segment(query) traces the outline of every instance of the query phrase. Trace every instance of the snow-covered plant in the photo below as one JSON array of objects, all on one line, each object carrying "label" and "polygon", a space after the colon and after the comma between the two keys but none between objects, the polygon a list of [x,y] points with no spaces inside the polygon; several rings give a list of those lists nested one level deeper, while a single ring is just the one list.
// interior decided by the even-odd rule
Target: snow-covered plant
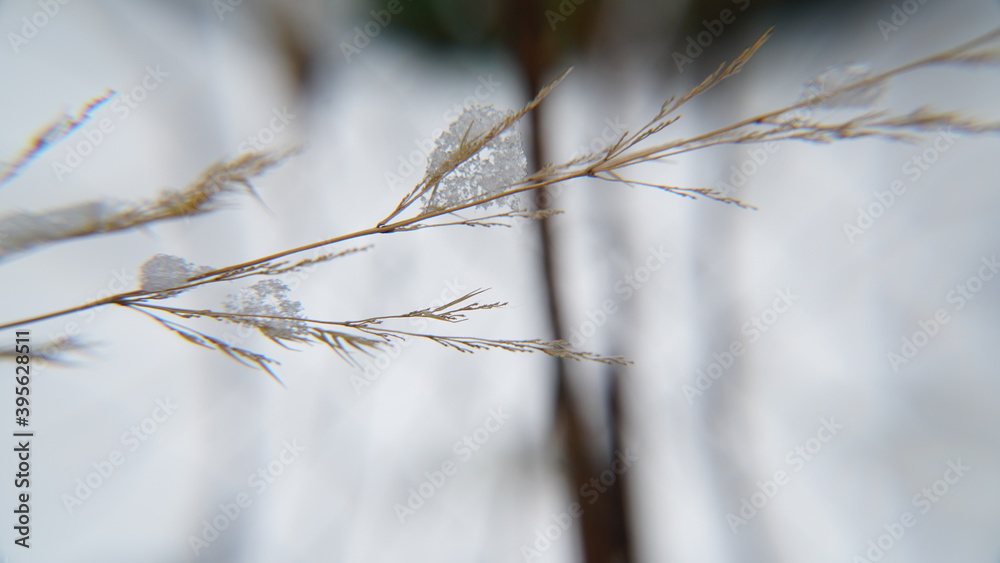
[{"label": "snow-covered plant", "polygon": [[158,254],[146,261],[140,268],[140,290],[151,292],[164,291],[183,286],[189,278],[211,269],[207,267],[195,265],[179,257],[163,254]]},{"label": "snow-covered plant", "polygon": [[884,95],[888,88],[887,82],[881,81],[869,81],[875,74],[867,64],[851,63],[851,64],[831,66],[818,76],[806,83],[803,94],[802,99],[807,100],[818,95],[834,93],[824,99],[819,105],[833,108],[837,107],[848,108],[868,107],[874,104]]},{"label": "snow-covered plant", "polygon": [[[255,195],[250,180],[284,160],[292,151],[273,154],[244,154],[227,161],[214,164],[189,186],[179,190],[164,190],[154,199],[129,203],[100,201],[80,203],[40,213],[22,212],[10,214],[0,219],[0,259],[14,253],[69,239],[131,229],[161,221],[199,215],[218,209],[222,204],[225,196],[243,190]],[[41,149],[37,149],[30,155],[37,155]]]},{"label": "snow-covered plant", "polygon": [[227,311],[236,315],[237,322],[257,327],[263,334],[274,339],[286,339],[291,340],[299,338],[306,333],[308,327],[300,320],[303,316],[303,305],[298,301],[293,301],[288,297],[289,289],[282,281],[275,279],[263,280],[243,289],[237,295],[230,295],[224,306]]},{"label": "snow-covered plant", "polygon": [[[486,209],[495,204],[507,207],[515,212],[520,210],[516,196],[508,196],[489,200],[489,196],[500,195],[527,175],[527,162],[520,133],[512,127],[495,136],[479,150],[439,180],[431,190],[423,195],[424,209],[429,211],[449,208],[472,200],[487,199],[478,208]],[[429,157],[428,174],[446,166],[451,159],[463,152],[463,148],[488,134],[490,130],[508,115],[492,108],[476,106],[465,110],[436,141],[436,145]]]},{"label": "snow-covered plant", "polygon": [[114,222],[120,211],[120,206],[114,202],[94,201],[63,207],[40,213],[23,212],[11,214],[0,219],[0,258],[44,244],[57,241],[91,234]]},{"label": "snow-covered plant", "polygon": [[[424,339],[465,353],[491,349],[519,352],[537,352],[569,359],[626,364],[624,359],[573,350],[563,341],[489,339],[410,332],[393,327],[393,322],[417,317],[444,323],[458,323],[469,313],[507,305],[472,301],[482,290],[474,291],[440,307],[350,321],[309,319],[299,301],[293,301],[279,276],[365,249],[349,248],[295,261],[285,260],[292,255],[376,235],[442,227],[509,226],[515,219],[544,217],[549,211],[521,211],[517,205],[516,195],[581,178],[594,178],[618,184],[646,186],[689,198],[705,198],[742,207],[753,207],[714,189],[628,180],[626,174],[636,166],[719,145],[795,140],[827,142],[864,137],[912,141],[945,126],[955,133],[973,134],[1000,131],[1000,125],[926,107],[904,114],[867,111],[895,76],[938,65],[979,65],[1000,62],[1000,28],[957,47],[884,72],[874,72],[858,64],[830,69],[805,85],[808,93],[795,103],[693,136],[661,140],[655,138],[680,118],[679,109],[689,101],[738,73],[767,39],[770,30],[731,63],[724,64],[691,90],[666,100],[651,120],[597,151],[526,174],[523,148],[514,124],[534,108],[567,76],[562,74],[519,111],[505,112],[483,107],[468,108],[438,139],[424,177],[382,220],[369,227],[232,265],[211,269],[197,267],[180,258],[158,254],[142,266],[141,288],[75,307],[0,325],[9,328],[104,305],[117,305],[144,314],[190,342],[223,353],[236,360],[272,373],[274,360],[173,320],[206,318],[252,326],[278,345],[294,342],[326,345],[347,361],[398,340]],[[243,188],[254,194],[250,181],[286,158],[288,154],[250,153],[212,166],[187,189],[166,192],[149,202],[106,207],[82,205],[38,214],[19,213],[0,220],[0,252],[11,252],[69,238],[132,228],[156,221],[198,214],[217,208],[220,195]],[[196,287],[260,276],[271,277],[236,292],[221,310],[181,308],[164,304],[164,299]],[[29,147],[10,169],[19,169],[40,149]],[[841,110],[819,118],[816,107]],[[79,123],[71,119],[59,131]]]}]

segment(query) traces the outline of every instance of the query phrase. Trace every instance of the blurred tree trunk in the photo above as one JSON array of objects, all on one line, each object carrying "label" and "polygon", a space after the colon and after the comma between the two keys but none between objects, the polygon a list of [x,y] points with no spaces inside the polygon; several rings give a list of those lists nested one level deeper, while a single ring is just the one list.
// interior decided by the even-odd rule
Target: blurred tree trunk
[{"label": "blurred tree trunk", "polygon": [[[572,367],[567,360],[554,359],[553,365],[555,372],[555,434],[562,443],[562,451],[567,458],[564,478],[570,490],[575,492],[612,465],[617,444],[621,442],[618,404],[617,373],[612,372],[612,390],[602,401],[613,416],[605,417],[609,435],[613,436],[612,447],[594,441],[588,433],[584,408],[577,394],[573,393]],[[625,498],[625,475],[619,475],[615,482],[591,504],[587,505],[581,516],[583,560],[589,563],[627,563],[633,560]],[[546,5],[542,0],[514,0],[509,15],[510,42],[525,75],[526,97],[530,99],[542,88],[554,58],[555,39],[547,28]],[[551,334],[560,339],[568,338],[560,301],[562,283],[556,264],[558,246],[551,218],[539,221],[540,257]],[[531,129],[531,147],[529,169],[537,169],[547,161],[545,154],[547,137],[544,125],[545,103],[529,114]],[[548,209],[549,196],[546,190],[538,190],[534,201],[539,209]],[[576,30],[585,29],[586,16],[576,15]],[[589,8],[596,9],[596,0]],[[605,413],[591,413],[599,417]]]}]

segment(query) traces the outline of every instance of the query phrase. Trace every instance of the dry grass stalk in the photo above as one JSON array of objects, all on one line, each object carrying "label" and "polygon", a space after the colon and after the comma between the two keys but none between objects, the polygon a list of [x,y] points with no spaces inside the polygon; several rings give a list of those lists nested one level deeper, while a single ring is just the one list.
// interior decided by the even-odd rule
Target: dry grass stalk
[{"label": "dry grass stalk", "polygon": [[[143,313],[186,340],[223,353],[244,364],[260,368],[273,376],[273,360],[162,317],[166,314],[183,319],[205,318],[254,326],[275,343],[285,347],[298,343],[326,345],[347,361],[357,365],[356,354],[369,354],[394,340],[425,339],[464,353],[490,349],[517,352],[538,352],[563,358],[621,364],[626,360],[573,350],[563,341],[501,340],[416,333],[390,328],[387,324],[395,320],[419,317],[446,323],[461,322],[467,313],[501,307],[506,304],[468,302],[482,291],[473,292],[441,307],[355,321],[325,321],[305,318],[299,315],[273,315],[266,309],[228,312],[185,309],[154,303],[196,286],[256,276],[276,276],[361,250],[354,248],[292,263],[284,258],[308,250],[375,235],[437,227],[472,226],[509,226],[511,220],[539,217],[553,212],[523,212],[516,209],[464,218],[455,213],[557,183],[588,177],[621,184],[647,186],[685,197],[705,198],[742,207],[753,207],[713,189],[631,181],[624,175],[628,168],[715,146],[796,140],[827,143],[845,139],[872,137],[911,142],[941,128],[967,134],[997,132],[1000,125],[924,107],[904,114],[858,109],[850,116],[822,120],[813,116],[847,96],[885,85],[893,77],[936,65],[982,65],[1000,62],[1000,51],[995,44],[1000,35],[1000,28],[957,47],[879,74],[863,77],[824,92],[815,92],[794,104],[698,135],[649,145],[650,140],[682,117],[678,112],[686,103],[739,73],[772,33],[770,29],[731,63],[724,64],[691,90],[665,101],[656,115],[634,132],[627,131],[605,149],[556,165],[549,165],[502,189],[444,207],[415,208],[415,204],[439,187],[442,181],[534,109],[569,72],[563,73],[520,110],[506,115],[482,134],[464,134],[457,148],[428,172],[385,218],[371,227],[222,268],[200,270],[170,287],[128,292],[73,308],[0,325],[9,328],[112,303]],[[274,155],[250,154],[212,167],[186,190],[167,193],[151,203],[133,206],[115,219],[86,234],[129,228],[154,221],[202,213],[216,208],[218,195],[240,186],[253,192],[249,180],[287,157],[287,153]],[[276,294],[285,310],[298,311],[302,306],[286,301],[279,287]]]}]

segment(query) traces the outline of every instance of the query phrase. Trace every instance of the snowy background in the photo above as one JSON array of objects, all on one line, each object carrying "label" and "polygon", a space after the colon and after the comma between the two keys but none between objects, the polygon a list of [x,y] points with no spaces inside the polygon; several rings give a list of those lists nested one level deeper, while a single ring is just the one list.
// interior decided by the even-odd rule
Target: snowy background
[{"label": "snowy background", "polygon": [[[637,561],[908,561],[996,562],[1000,557],[1000,458],[996,417],[1000,281],[988,266],[1000,250],[997,138],[933,137],[923,146],[857,140],[833,145],[787,144],[772,152],[723,149],[640,170],[638,176],[692,187],[731,182],[733,166],[753,171],[736,193],[758,212],[646,190],[582,182],[565,186],[552,205],[568,212],[557,221],[569,324],[589,351],[624,355],[637,362],[625,372],[629,498]],[[11,562],[524,561],[523,546],[541,547],[539,561],[580,561],[579,526],[555,529],[571,503],[588,501],[562,484],[551,430],[553,382],[547,358],[490,352],[467,356],[419,341],[378,358],[365,375],[319,347],[291,352],[218,323],[198,326],[231,335],[283,362],[277,372],[288,388],[215,352],[199,349],[131,311],[108,308],[33,324],[34,344],[76,332],[91,348],[67,366],[37,367],[32,384],[32,548],[13,546],[14,437],[4,444],[1,553]],[[369,226],[387,214],[424,169],[402,165],[470,102],[508,109],[524,103],[522,80],[511,57],[496,52],[435,50],[387,28],[350,58],[341,45],[372,18],[367,4],[250,2],[219,12],[219,2],[66,2],[24,44],[10,41],[46,2],[5,2],[0,7],[3,119],[0,158],[9,159],[39,127],[110,89],[120,92],[80,129],[0,189],[0,213],[35,212],[90,200],[139,200],[188,183],[211,163],[246,150],[252,138],[269,150],[301,144],[307,148],[256,183],[266,207],[248,197],[215,214],[132,232],[66,242],[3,260],[2,322],[65,308],[136,286],[139,265],[159,252],[216,268]],[[547,337],[534,231],[520,229],[444,229],[375,238],[373,249],[285,279],[312,318],[354,319],[424,308],[478,288],[492,288],[485,298],[512,304],[438,332],[504,338]],[[689,134],[796,101],[805,82],[833,64],[861,61],[880,71],[958,44],[1000,25],[996,1],[926,2],[886,37],[877,22],[893,17],[893,2],[871,2],[833,17],[789,19],[737,79],[693,104],[667,135]],[[551,160],[564,161],[617,127],[643,124],[666,98],[698,81],[707,67],[676,69],[670,51],[633,57],[624,52],[580,55],[573,74],[547,101]],[[905,110],[928,102],[1000,120],[996,68],[928,71],[893,82],[885,104]],[[302,89],[274,23],[280,20],[319,47],[323,70]],[[862,234],[849,238],[844,229],[899,179],[906,188]],[[942,310],[947,319],[908,362],[893,365],[889,357]],[[707,48],[705,58],[731,59],[773,20],[750,9],[760,21],[741,38]],[[214,308],[246,283],[184,294],[180,305]],[[401,522],[397,507],[429,482],[434,494]],[[70,173],[58,171],[88,134],[100,140]],[[635,20],[637,11],[605,7],[609,30]],[[13,432],[13,385],[10,381],[0,413]],[[600,384],[598,369],[579,370],[583,390]],[[593,325],[607,299],[625,312]],[[730,363],[725,356],[735,343],[746,351]],[[214,520],[226,524],[216,535],[205,527]]]}]

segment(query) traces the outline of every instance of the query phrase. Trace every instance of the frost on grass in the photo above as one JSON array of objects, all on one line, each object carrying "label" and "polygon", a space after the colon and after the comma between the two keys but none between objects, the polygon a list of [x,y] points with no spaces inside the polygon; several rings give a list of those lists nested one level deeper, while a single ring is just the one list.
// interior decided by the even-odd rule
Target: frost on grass
[{"label": "frost on grass", "polygon": [[113,202],[89,202],[73,205],[42,213],[21,212],[0,218],[0,257],[54,241],[92,233],[101,230],[101,226],[110,218],[118,213],[119,205]]},{"label": "frost on grass", "polygon": [[68,239],[132,229],[159,221],[203,214],[221,207],[225,195],[242,190],[256,195],[250,180],[279,163],[292,152],[288,151],[283,153],[252,153],[241,155],[230,160],[214,164],[204,171],[199,179],[184,189],[176,190],[164,190],[157,198],[128,203],[105,201],[86,202],[39,213],[22,211],[0,218],[0,258],[13,253]]},{"label": "frost on grass", "polygon": [[[448,208],[499,193],[523,179],[527,173],[527,162],[520,133],[513,128],[509,128],[498,135],[440,180],[438,184],[424,196],[425,209]],[[508,115],[491,107],[474,106],[465,110],[436,141],[436,145],[429,158],[428,175],[442,167],[463,147],[487,134]],[[516,195],[498,199],[477,205],[485,210],[494,204],[508,206],[511,210],[519,211]]]},{"label": "frost on grass", "polygon": [[805,84],[802,99],[805,100],[837,92],[837,93],[819,103],[822,107],[837,108],[867,107],[877,103],[887,90],[887,83],[881,81],[853,88],[849,87],[876,75],[867,64],[852,63],[828,67],[825,71]]},{"label": "frost on grass", "polygon": [[184,285],[190,277],[210,270],[210,268],[196,265],[176,256],[162,254],[158,254],[145,262],[140,269],[140,288],[144,291],[160,291]]},{"label": "frost on grass", "polygon": [[243,289],[236,295],[231,295],[224,305],[227,311],[233,314],[246,316],[233,320],[236,322],[256,327],[266,336],[276,339],[301,339],[307,328],[304,322],[295,319],[303,318],[303,307],[299,301],[292,301],[288,298],[289,288],[280,280],[271,279],[261,281]]}]

